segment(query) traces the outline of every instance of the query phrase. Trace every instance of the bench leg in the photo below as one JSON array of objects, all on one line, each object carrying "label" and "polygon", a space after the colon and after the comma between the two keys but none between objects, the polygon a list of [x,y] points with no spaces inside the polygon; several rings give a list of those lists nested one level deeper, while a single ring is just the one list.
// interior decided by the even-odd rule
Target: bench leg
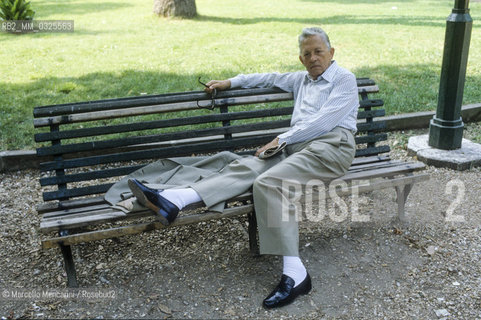
[{"label": "bench leg", "polygon": [[68,287],[73,288],[77,288],[78,286],[75,267],[72,253],[71,246],[68,246],[60,245],[60,247],[64,260],[65,272],[66,270],[67,276],[67,283]]},{"label": "bench leg", "polygon": [[[60,248],[64,259],[64,265],[67,276],[67,283],[68,287],[73,288],[77,288],[78,286],[76,272],[74,263],[73,258],[72,250],[70,245],[66,245],[60,244]],[[64,230],[63,230],[59,232],[59,236],[64,236],[68,235],[68,231]]]},{"label": "bench leg", "polygon": [[251,253],[255,256],[259,255],[259,249],[257,233],[257,223],[255,211],[254,210],[248,214],[248,226],[249,244]]},{"label": "bench leg", "polygon": [[405,204],[408,196],[413,186],[413,184],[406,184],[408,185],[401,186],[397,186],[395,187],[397,195],[398,212],[398,216],[401,221],[403,222],[407,222],[407,219],[405,213]]}]

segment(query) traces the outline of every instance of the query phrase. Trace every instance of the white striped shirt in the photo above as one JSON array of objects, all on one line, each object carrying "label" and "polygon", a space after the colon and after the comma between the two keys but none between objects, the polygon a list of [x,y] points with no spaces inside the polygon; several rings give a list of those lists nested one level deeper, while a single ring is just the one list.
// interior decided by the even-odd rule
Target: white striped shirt
[{"label": "white striped shirt", "polygon": [[240,87],[244,88],[263,87],[277,87],[293,94],[294,98],[294,109],[291,120],[291,129],[279,135],[279,143],[285,142],[289,144],[311,140],[330,131],[337,126],[356,132],[357,114],[359,106],[358,90],[355,76],[349,71],[339,66],[334,60],[329,67],[315,80],[311,79],[307,71],[284,73],[241,74],[230,79],[232,88]]}]

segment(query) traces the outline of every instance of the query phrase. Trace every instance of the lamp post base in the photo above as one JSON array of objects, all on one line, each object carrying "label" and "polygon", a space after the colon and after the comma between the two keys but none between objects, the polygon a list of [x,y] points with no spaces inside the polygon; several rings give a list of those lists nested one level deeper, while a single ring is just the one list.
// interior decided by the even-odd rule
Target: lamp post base
[{"label": "lamp post base", "polygon": [[431,147],[428,144],[428,134],[410,137],[408,142],[407,149],[409,156],[415,156],[418,160],[423,162],[430,166],[441,167],[461,171],[481,166],[481,144],[473,142],[467,139],[462,138],[462,147],[454,150],[443,150]]},{"label": "lamp post base", "polygon": [[429,146],[439,149],[446,150],[450,150],[457,149],[461,148],[463,133],[464,126],[462,118],[453,121],[447,120],[443,120],[435,117],[430,121],[429,132]]}]

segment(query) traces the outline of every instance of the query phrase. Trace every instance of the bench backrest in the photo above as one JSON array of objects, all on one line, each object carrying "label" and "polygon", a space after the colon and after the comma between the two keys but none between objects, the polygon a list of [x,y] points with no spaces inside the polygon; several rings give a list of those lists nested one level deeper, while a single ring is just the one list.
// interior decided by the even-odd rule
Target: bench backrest
[{"label": "bench backrest", "polygon": [[[154,159],[211,153],[226,150],[243,153],[251,153],[258,147],[268,142],[289,127],[292,110],[292,94],[276,89],[236,89],[217,93],[213,102],[209,94],[202,91],[145,96],[36,107],[34,111],[34,125],[40,132],[35,134],[35,141],[41,144],[36,155],[51,159],[40,164],[40,171],[46,172],[40,180],[41,185],[47,187],[42,196],[45,201],[62,200],[105,193],[114,182],[112,178],[126,175]],[[360,98],[356,156],[376,155],[390,150],[388,146],[375,144],[387,139],[386,133],[378,132],[384,128],[384,122],[374,119],[384,115],[383,100],[369,99],[368,94],[378,92],[378,88],[371,79],[357,79]],[[209,107],[214,102],[214,110],[207,110],[198,107]]]}]

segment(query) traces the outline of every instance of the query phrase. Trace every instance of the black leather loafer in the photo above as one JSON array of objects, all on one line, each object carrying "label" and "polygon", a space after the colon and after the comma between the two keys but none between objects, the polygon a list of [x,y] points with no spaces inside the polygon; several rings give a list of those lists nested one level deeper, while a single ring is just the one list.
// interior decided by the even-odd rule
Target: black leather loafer
[{"label": "black leather loafer", "polygon": [[288,276],[283,274],[281,278],[280,282],[276,288],[272,292],[263,302],[263,306],[268,309],[280,307],[284,306],[294,301],[296,297],[309,293],[312,288],[311,278],[308,273],[306,277],[297,287],[294,287],[295,282],[292,278]]},{"label": "black leather loafer", "polygon": [[168,225],[175,220],[179,212],[179,208],[171,202],[160,195],[157,190],[148,187],[144,185],[135,179],[128,179],[128,185],[130,189],[139,202],[139,203],[155,212],[159,221],[164,225]]}]

